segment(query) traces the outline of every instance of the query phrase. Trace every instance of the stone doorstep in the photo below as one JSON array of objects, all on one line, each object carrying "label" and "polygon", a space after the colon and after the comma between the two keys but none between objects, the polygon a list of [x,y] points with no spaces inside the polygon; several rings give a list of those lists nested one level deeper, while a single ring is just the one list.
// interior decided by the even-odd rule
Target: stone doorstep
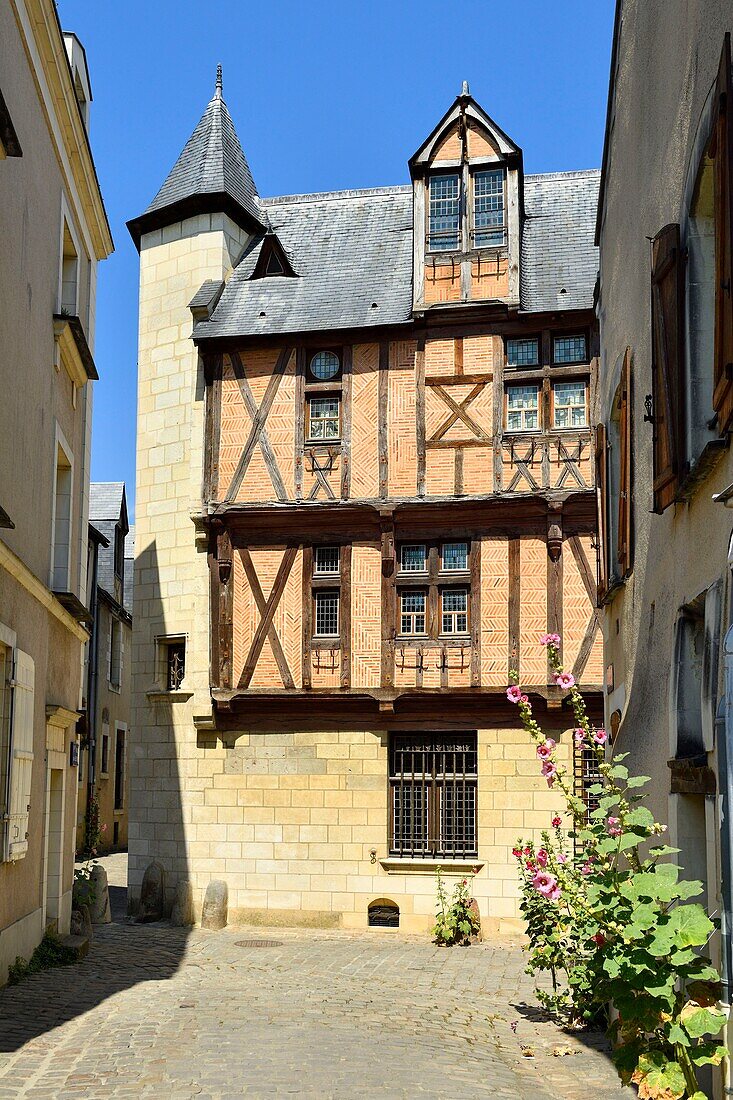
[{"label": "stone doorstep", "polygon": [[90,942],[87,937],[67,934],[59,937],[59,943],[64,947],[73,952],[77,961],[81,960],[88,954],[90,947]]}]

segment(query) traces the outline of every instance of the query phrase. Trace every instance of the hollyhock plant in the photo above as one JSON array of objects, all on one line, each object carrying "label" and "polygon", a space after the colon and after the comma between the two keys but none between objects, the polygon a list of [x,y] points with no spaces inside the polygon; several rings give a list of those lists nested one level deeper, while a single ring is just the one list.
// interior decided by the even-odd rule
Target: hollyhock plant
[{"label": "hollyhock plant", "polygon": [[551,645],[555,647],[559,647],[561,642],[560,636],[556,633],[546,633],[540,640],[540,644],[546,646]]},{"label": "hollyhock plant", "polygon": [[719,976],[704,953],[714,928],[704,908],[692,900],[703,891],[701,883],[682,879],[678,865],[669,861],[679,850],[655,841],[666,829],[646,807],[642,791],[649,777],[630,775],[622,753],[611,753],[607,731],[593,725],[573,675],[562,670],[559,637],[545,634],[540,641],[546,648],[553,682],[568,693],[562,701],[572,714],[572,747],[594,754],[597,779],[578,792],[572,767],[566,766],[555,742],[544,733],[515,673],[506,695],[517,704],[523,727],[534,743],[542,776],[564,797],[571,829],[566,831],[557,812],[551,818],[552,829],[541,833],[541,844],[517,840],[521,909],[527,925],[530,973],[550,972],[553,986],[536,990],[541,1003],[567,1025],[580,1026],[603,1015],[609,1023],[614,1061],[623,1084],[634,1084],[646,1100],[705,1100],[696,1076],[700,1066],[719,1066],[728,1053],[719,1038],[728,1017],[719,1004]]}]

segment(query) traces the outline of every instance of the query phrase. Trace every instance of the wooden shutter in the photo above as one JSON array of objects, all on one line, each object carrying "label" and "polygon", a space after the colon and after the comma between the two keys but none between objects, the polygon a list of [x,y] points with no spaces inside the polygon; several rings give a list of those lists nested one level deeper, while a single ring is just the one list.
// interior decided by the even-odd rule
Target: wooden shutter
[{"label": "wooden shutter", "polygon": [[726,33],[716,86],[716,113],[710,152],[714,157],[714,180],[715,259],[716,269],[714,377],[713,406],[718,416],[718,428],[721,434],[729,428],[733,414],[733,296],[732,292],[733,258],[733,93],[731,82],[731,35]]},{"label": "wooden shutter", "polygon": [[662,229],[652,242],[652,275],[651,279],[652,339],[653,453],[653,511],[662,513],[675,499],[682,472],[685,387],[683,378],[684,362],[683,326],[684,290],[684,262],[681,251],[679,224],[671,224]]},{"label": "wooden shutter", "polygon": [[15,648],[13,655],[13,665],[11,719],[9,805],[9,816],[7,824],[5,858],[12,861],[23,858],[27,852],[33,759],[34,731],[34,660],[27,654]]},{"label": "wooden shutter", "polygon": [[631,376],[631,351],[628,347],[625,353],[622,370],[620,390],[619,423],[619,490],[618,513],[618,538],[617,555],[621,576],[625,577],[630,571],[632,564],[632,423]]},{"label": "wooden shutter", "polygon": [[598,532],[598,552],[597,556],[598,570],[598,598],[599,606],[608,589],[608,552],[607,541],[608,537],[607,520],[607,443],[606,430],[604,424],[598,424],[595,431],[595,458]]}]

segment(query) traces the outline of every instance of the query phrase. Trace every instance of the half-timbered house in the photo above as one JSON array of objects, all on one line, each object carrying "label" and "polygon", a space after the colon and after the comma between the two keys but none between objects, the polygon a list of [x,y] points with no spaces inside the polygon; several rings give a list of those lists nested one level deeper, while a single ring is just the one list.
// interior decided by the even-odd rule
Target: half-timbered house
[{"label": "half-timbered house", "polygon": [[565,662],[588,687],[590,707],[600,708],[602,672],[597,623],[594,467],[589,410],[598,347],[592,299],[598,262],[592,238],[599,175],[593,171],[524,176],[521,150],[470,96],[467,85],[409,162],[409,185],[261,199],[222,97],[220,78],[213,99],[152,205],[129,225],[141,255],[137,533],[134,632],[135,719],[131,779],[130,855],[133,898],[149,861],[163,863],[170,891],[183,876],[191,880],[197,905],[210,879],[227,881],[231,918],[360,927],[377,922],[422,929],[432,921],[435,867],[457,875],[478,867],[474,889],[484,920],[496,926],[519,915],[512,844],[545,826],[558,800],[539,776],[534,752],[505,696],[509,670],[516,668],[542,717],[569,755],[568,716],[538,640],[547,629],[562,634]]}]

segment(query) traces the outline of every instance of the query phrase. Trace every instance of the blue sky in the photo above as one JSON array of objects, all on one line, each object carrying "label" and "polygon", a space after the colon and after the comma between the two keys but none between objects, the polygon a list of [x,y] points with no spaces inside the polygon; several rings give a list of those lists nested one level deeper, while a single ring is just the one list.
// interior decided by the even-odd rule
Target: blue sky
[{"label": "blue sky", "polygon": [[407,160],[451,103],[465,78],[480,104],[523,149],[527,172],[582,169],[601,164],[614,0],[517,0],[502,7],[487,0],[464,0],[460,5],[434,0],[312,0],[308,3],[285,0],[209,0],[205,5],[184,0],[124,0],[58,0],[62,26],[76,32],[86,47],[94,95],[91,140],[117,252],[100,266],[95,357],[100,376],[95,392],[92,476],[96,480],[126,480],[131,504],[134,487],[138,257],[124,224],[150,203],[213,93],[217,61],[224,65],[224,94],[261,195],[269,195],[407,183]]}]

